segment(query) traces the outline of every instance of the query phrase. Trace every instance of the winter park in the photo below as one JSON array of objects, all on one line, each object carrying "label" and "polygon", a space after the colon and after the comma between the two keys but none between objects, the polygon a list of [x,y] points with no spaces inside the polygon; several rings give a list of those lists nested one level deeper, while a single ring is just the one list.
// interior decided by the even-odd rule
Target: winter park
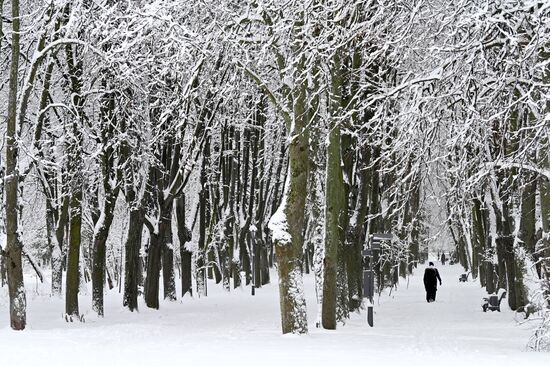
[{"label": "winter park", "polygon": [[0,365],[153,365],[167,362],[254,365],[363,363],[390,365],[547,365],[550,361],[550,0],[0,0]]}]

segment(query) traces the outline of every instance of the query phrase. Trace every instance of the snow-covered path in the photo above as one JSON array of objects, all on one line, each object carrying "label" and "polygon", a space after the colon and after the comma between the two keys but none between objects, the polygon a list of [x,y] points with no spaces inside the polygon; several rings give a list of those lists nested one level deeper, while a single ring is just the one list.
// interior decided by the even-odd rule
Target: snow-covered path
[{"label": "snow-covered path", "polygon": [[121,295],[113,291],[107,296],[106,317],[99,319],[91,313],[89,296],[81,296],[80,303],[86,318],[86,323],[66,323],[61,317],[64,301],[39,294],[41,286],[35,289],[32,281],[27,282],[29,303],[27,331],[14,333],[7,327],[8,315],[5,288],[0,291],[0,365],[130,365],[161,365],[165,363],[186,364],[199,361],[201,365],[229,364],[250,365],[279,365],[283,362],[303,365],[354,362],[394,365],[405,361],[407,365],[524,365],[549,365],[550,355],[525,351],[531,324],[517,325],[513,313],[505,305],[502,312],[483,313],[480,306],[483,292],[475,282],[459,283],[458,276],[463,271],[457,266],[439,266],[443,284],[438,291],[436,303],[426,304],[422,281],[422,268],[395,291],[382,295],[376,308],[374,328],[367,327],[364,314],[353,314],[348,323],[334,331],[314,328],[317,313],[312,276],[307,276],[305,281],[309,315],[310,333],[306,336],[280,335],[278,292],[276,284],[258,289],[256,297],[250,297],[249,288],[227,293],[211,285],[209,297],[184,299],[175,303],[162,303],[159,311],[147,310],[142,303],[140,313],[129,313],[121,307]]}]

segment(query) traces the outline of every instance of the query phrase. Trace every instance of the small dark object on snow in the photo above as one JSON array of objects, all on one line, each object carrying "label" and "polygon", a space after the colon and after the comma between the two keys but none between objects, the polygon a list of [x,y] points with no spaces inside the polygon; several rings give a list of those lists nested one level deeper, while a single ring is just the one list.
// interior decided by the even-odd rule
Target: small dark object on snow
[{"label": "small dark object on snow", "polygon": [[524,318],[524,319],[528,319],[530,315],[534,314],[541,310],[541,307],[532,303],[529,303],[524,306],[520,306],[516,311],[516,313],[525,313]]},{"label": "small dark object on snow", "polygon": [[467,282],[468,280],[469,271],[468,273],[464,273],[460,275],[459,280],[459,282]]},{"label": "small dark object on snow", "polygon": [[484,298],[483,297],[484,303],[482,306],[483,311],[486,312],[487,310],[496,311],[500,312],[500,304],[502,300],[502,299],[506,297],[506,291],[502,291],[501,295],[499,296],[494,294]]}]

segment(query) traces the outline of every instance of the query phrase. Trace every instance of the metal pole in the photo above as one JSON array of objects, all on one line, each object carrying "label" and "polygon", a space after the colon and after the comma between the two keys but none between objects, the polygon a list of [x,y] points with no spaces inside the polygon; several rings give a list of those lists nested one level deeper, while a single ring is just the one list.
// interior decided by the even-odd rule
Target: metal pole
[{"label": "metal pole", "polygon": [[[370,327],[373,327],[373,305],[374,301],[373,300],[374,290],[373,286],[371,286],[371,292],[369,295],[369,303],[367,309],[367,322]],[[369,246],[371,250],[371,255],[369,261],[369,270],[371,274],[372,278],[374,278],[373,266],[374,254],[372,242],[374,236],[370,235],[369,240]],[[371,285],[374,285],[373,284],[374,280],[371,280]]]},{"label": "metal pole", "polygon": [[251,295],[255,297],[255,230],[256,232],[255,227],[254,225],[251,229],[251,265],[252,269],[251,271],[252,275],[251,288]]}]

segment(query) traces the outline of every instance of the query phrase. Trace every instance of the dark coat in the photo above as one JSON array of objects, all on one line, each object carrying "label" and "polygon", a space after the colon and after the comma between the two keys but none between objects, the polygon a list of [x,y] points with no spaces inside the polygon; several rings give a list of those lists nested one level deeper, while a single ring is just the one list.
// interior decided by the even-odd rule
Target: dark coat
[{"label": "dark coat", "polygon": [[437,280],[441,285],[441,278],[438,271],[435,267],[429,267],[425,269],[424,277],[423,279],[425,287],[426,290],[433,289],[437,289]]}]

